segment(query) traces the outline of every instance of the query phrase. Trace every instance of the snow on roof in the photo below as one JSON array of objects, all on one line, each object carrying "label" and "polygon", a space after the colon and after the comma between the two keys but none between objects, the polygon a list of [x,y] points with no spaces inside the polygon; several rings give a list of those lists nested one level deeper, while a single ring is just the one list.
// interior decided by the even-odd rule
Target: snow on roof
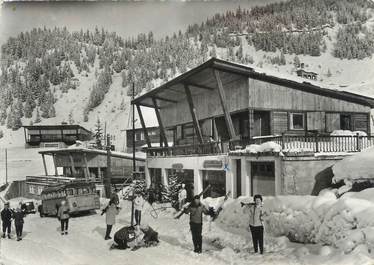
[{"label": "snow on roof", "polygon": [[334,174],[333,182],[336,183],[342,180],[346,180],[351,181],[349,180],[370,179],[374,179],[374,146],[361,152],[345,158],[335,164],[332,169]]}]

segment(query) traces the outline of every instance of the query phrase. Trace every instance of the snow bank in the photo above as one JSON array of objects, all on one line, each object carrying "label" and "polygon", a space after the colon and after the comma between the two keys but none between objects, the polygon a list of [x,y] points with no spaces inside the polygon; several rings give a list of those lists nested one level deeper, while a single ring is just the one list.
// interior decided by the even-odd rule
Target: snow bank
[{"label": "snow bank", "polygon": [[[374,188],[355,193],[348,193],[337,200],[336,194],[336,190],[324,190],[317,196],[287,196],[269,197],[264,199],[264,208],[267,213],[264,223],[267,234],[278,237],[285,236],[292,241],[306,243],[317,243],[334,247],[345,253],[364,250],[368,252],[374,251]],[[227,226],[239,229],[247,228],[248,224],[248,218],[241,207],[239,203],[250,199],[242,197],[237,200],[230,200],[226,203],[223,211],[217,221]],[[332,251],[327,247],[320,250],[321,255],[328,255]]]},{"label": "snow bank", "polygon": [[230,151],[230,154],[249,154],[266,153],[271,152],[276,153],[280,153],[281,151],[281,146],[275,142],[269,141],[270,142],[266,142],[260,145],[255,144],[247,145],[245,149]]},{"label": "snow bank", "polygon": [[347,157],[340,161],[335,164],[332,169],[333,169],[334,176],[332,182],[336,183],[342,180],[351,181],[349,180],[366,179],[374,179],[374,146],[354,155]]},{"label": "snow bank", "polygon": [[364,132],[362,131],[358,131],[342,130],[335,130],[329,135],[334,136],[357,136],[357,135],[362,136],[366,136],[368,135]]}]

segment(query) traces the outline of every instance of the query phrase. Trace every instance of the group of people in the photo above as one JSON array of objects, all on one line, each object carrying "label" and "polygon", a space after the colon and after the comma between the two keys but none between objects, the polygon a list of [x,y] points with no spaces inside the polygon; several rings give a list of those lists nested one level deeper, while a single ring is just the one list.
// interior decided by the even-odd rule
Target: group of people
[{"label": "group of people", "polygon": [[11,238],[11,233],[12,221],[14,218],[14,223],[16,232],[17,240],[18,241],[22,240],[24,218],[26,215],[25,210],[23,206],[23,203],[21,201],[15,210],[10,209],[10,205],[9,202],[5,202],[4,207],[4,208],[1,212],[1,216],[3,233],[2,238],[6,238],[7,236],[10,240]]},{"label": "group of people", "polygon": [[[134,209],[135,225],[118,230],[114,236],[115,246],[120,249],[129,248],[136,249],[142,246],[154,243],[158,243],[158,234],[150,226],[141,226],[141,218],[145,200],[140,192],[136,192],[134,200]],[[190,221],[190,229],[195,253],[202,253],[202,240],[203,214],[210,215],[215,214],[201,202],[199,194],[195,196],[190,204],[186,204],[186,191],[183,184],[178,195],[179,207],[184,213],[189,215]],[[252,237],[254,252],[263,254],[264,248],[264,232],[263,219],[267,215],[262,206],[262,196],[257,194],[253,197],[254,202],[248,203],[240,203],[248,217],[249,229],[251,233]],[[9,202],[5,202],[1,215],[3,233],[2,237],[11,239],[11,228],[13,218],[16,230],[17,241],[22,240],[23,225],[26,214],[21,202],[15,210],[10,209]],[[101,213],[106,215],[106,231],[104,239],[107,240],[112,239],[111,234],[112,228],[116,221],[116,217],[119,213],[121,209],[118,205],[119,201],[117,197],[113,197],[109,202],[108,206]],[[65,200],[63,200],[58,208],[57,216],[61,224],[61,235],[67,235],[69,226],[70,210]]]},{"label": "group of people", "polygon": [[[264,239],[263,241],[264,230],[263,221],[267,214],[263,209],[262,205],[263,199],[261,195],[258,194],[254,196],[254,202],[250,203],[241,203],[241,206],[244,207],[244,212],[248,214],[249,224],[249,229],[251,233],[252,237],[254,252],[257,253],[263,254],[264,248]],[[211,210],[201,203],[199,195],[196,195],[190,205],[183,210],[185,213],[190,215],[190,230],[192,235],[192,239],[195,253],[202,253],[202,240],[203,214],[208,215],[215,214]]]}]

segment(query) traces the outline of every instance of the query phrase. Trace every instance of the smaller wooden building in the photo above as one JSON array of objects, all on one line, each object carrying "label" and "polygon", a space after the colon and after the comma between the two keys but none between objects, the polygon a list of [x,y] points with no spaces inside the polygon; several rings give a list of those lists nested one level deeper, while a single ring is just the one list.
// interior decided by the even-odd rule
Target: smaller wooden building
[{"label": "smaller wooden building", "polygon": [[[90,149],[82,147],[74,147],[72,148],[57,149],[38,151],[42,156],[44,166],[45,174],[44,176],[27,176],[26,179],[27,188],[30,194],[40,194],[43,188],[50,185],[63,182],[80,181],[94,182],[99,186],[103,184],[108,176],[108,161],[107,150]],[[133,175],[133,159],[132,154],[110,151],[110,167],[111,183],[115,185],[120,184]],[[135,158],[136,162],[136,172],[144,172],[145,162],[145,153],[137,153]],[[54,165],[54,172],[48,172],[46,162],[45,156],[52,156]]]},{"label": "smaller wooden building", "polygon": [[23,126],[25,139],[26,147],[43,147],[62,148],[76,143],[76,141],[86,141],[92,139],[92,134],[90,131],[79,125],[62,124],[58,125],[41,125]]}]

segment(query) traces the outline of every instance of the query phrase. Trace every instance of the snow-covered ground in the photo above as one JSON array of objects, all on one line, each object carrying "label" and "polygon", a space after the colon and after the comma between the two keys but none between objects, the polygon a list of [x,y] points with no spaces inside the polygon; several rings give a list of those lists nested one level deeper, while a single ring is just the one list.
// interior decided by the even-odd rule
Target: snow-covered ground
[{"label": "snow-covered ground", "polygon": [[[0,249],[0,259],[5,265],[62,264],[135,264],[139,265],[158,264],[166,265],[189,264],[306,264],[310,265],[331,264],[374,264],[374,260],[370,250],[374,247],[374,226],[372,222],[374,214],[374,190],[368,190],[355,194],[348,194],[337,200],[332,191],[325,191],[319,197],[303,196],[270,197],[265,199],[265,208],[270,214],[266,221],[265,252],[263,256],[253,254],[250,234],[247,229],[247,218],[240,206],[240,201],[247,201],[251,199],[243,197],[236,200],[228,200],[216,222],[211,222],[208,217],[204,220],[203,237],[203,253],[200,255],[193,253],[187,215],[178,220],[173,219],[173,212],[170,208],[162,209],[162,205],[154,205],[156,212],[147,204],[143,213],[142,223],[151,225],[159,234],[161,243],[156,247],[140,249],[136,252],[125,250],[108,250],[112,242],[103,240],[105,229],[105,217],[98,214],[71,218],[68,236],[61,236],[59,232],[59,222],[54,218],[41,218],[37,215],[28,215],[25,221],[24,241],[19,242],[2,238]],[[122,209],[117,219],[114,231],[130,223],[130,202],[121,200]],[[207,199],[204,203],[217,206],[217,200]],[[290,242],[289,237],[306,243]],[[18,200],[13,200],[10,206],[15,205]]]}]

